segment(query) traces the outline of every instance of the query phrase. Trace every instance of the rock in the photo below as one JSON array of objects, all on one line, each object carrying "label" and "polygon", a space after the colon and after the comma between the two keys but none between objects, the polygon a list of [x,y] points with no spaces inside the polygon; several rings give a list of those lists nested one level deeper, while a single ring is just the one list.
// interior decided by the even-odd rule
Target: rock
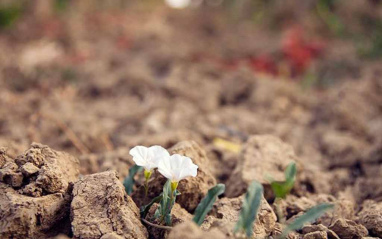
[{"label": "rock", "polygon": [[21,187],[23,183],[23,178],[24,180],[23,174],[20,172],[16,172],[18,173],[15,173],[11,175],[10,174],[9,180],[10,181],[6,180],[4,181],[6,182],[8,181],[8,185],[9,183],[12,187],[17,188]]},{"label": "rock", "polygon": [[227,183],[226,195],[229,197],[235,197],[243,194],[250,183],[255,180],[263,184],[264,186],[264,194],[267,199],[272,194],[269,182],[264,179],[264,174],[269,174],[276,180],[281,181],[285,180],[284,171],[288,164],[293,161],[297,162],[297,158],[292,147],[289,145],[283,142],[278,138],[270,135],[260,135],[258,136],[251,136],[243,148],[241,155],[241,157],[235,170]]},{"label": "rock", "polygon": [[334,222],[329,226],[329,230],[330,229],[336,233],[341,239],[360,239],[368,235],[368,233],[367,229],[363,226],[354,222],[354,221],[341,218],[334,220]]},{"label": "rock", "polygon": [[20,169],[23,174],[28,177],[29,176],[30,176],[38,172],[39,170],[40,169],[33,164],[29,162],[25,164],[20,168]]},{"label": "rock", "polygon": [[321,143],[322,150],[326,153],[327,157],[330,158],[330,166],[335,167],[350,167],[354,165],[362,156],[362,152],[365,152],[368,147],[367,143],[363,141],[363,140],[359,138],[353,137],[349,134],[341,133],[334,131],[329,131],[322,136]]},{"label": "rock", "polygon": [[187,222],[179,224],[172,229],[167,238],[170,239],[176,239],[180,238],[185,239],[202,239],[206,238],[213,239],[223,239],[227,238],[223,233],[216,229],[213,229],[207,232],[200,229],[195,223],[191,221],[187,221]]},{"label": "rock", "polygon": [[18,165],[13,162],[6,162],[0,170],[0,181],[4,182],[12,186],[13,187],[17,188],[22,186],[23,180],[24,178],[21,172],[18,172]]},{"label": "rock", "polygon": [[382,163],[376,164],[363,164],[362,167],[364,172],[368,172],[362,176],[357,178],[354,185],[353,191],[356,198],[357,202],[361,203],[367,199],[372,199],[378,201],[382,198],[382,187],[379,186],[382,185]]},{"label": "rock", "polygon": [[[178,191],[182,194],[177,197],[176,202],[180,204],[185,209],[190,212],[193,212],[199,203],[207,193],[208,190],[216,184],[216,180],[209,171],[210,164],[205,152],[195,141],[183,141],[170,148],[169,153],[173,154],[177,153],[191,158],[196,165],[198,165],[198,173],[196,177],[189,177],[180,181],[178,187]],[[144,187],[142,186],[133,192],[132,196],[137,205],[140,206],[147,204],[151,199],[157,196],[162,192],[166,179],[159,173],[155,171],[150,179],[149,184],[148,196],[146,198]]]},{"label": "rock", "polygon": [[4,164],[0,171],[0,181],[8,184],[16,188],[22,188],[18,191],[21,193],[25,192],[27,196],[31,194],[31,188],[37,187],[41,189],[32,190],[33,191],[42,191],[47,194],[54,193],[65,193],[67,190],[70,182],[76,181],[79,174],[79,164],[77,159],[67,153],[55,151],[47,146],[35,143],[34,142],[24,154],[20,155],[13,160]]},{"label": "rock", "polygon": [[323,232],[326,234],[327,238],[332,239],[340,239],[336,233],[331,230],[330,230],[325,226],[321,224],[317,224],[319,225],[307,225],[302,228],[302,233],[305,234],[313,233],[318,231]]},{"label": "rock", "polygon": [[365,200],[362,206],[362,210],[358,213],[359,222],[369,230],[370,234],[370,235],[375,236],[382,238],[382,203],[380,202],[378,203],[371,200]]},{"label": "rock", "polygon": [[291,195],[287,196],[286,200],[282,201],[284,214],[287,218],[291,219],[298,214],[306,211],[316,205],[323,203],[332,203],[335,205],[334,209],[320,217],[318,220],[321,223],[325,226],[329,226],[335,217],[336,218],[354,219],[354,204],[352,201],[345,199],[337,199],[331,195],[321,194],[316,195],[312,195],[308,197],[301,197],[299,198],[295,196]]},{"label": "rock", "polygon": [[[223,198],[218,200],[214,205],[212,210],[210,214],[213,217],[209,217],[202,226],[203,228],[207,229],[216,227],[226,234],[226,235],[230,235],[234,226],[238,220],[240,211],[242,206],[243,196],[238,198]],[[261,206],[258,213],[257,218],[254,225],[254,238],[263,238],[270,235],[270,234],[274,229],[276,222],[276,216],[272,209],[265,199],[263,198]]]},{"label": "rock", "polygon": [[35,197],[39,197],[43,195],[43,189],[36,184],[36,182],[32,182],[30,183],[19,190],[19,193],[29,196]]},{"label": "rock", "polygon": [[69,194],[56,193],[40,197],[30,197],[20,194],[10,186],[0,182],[0,217],[2,221],[0,224],[0,238],[18,238],[22,239],[27,238],[36,238],[40,237],[44,238],[48,235],[58,233],[52,229],[54,226],[68,216],[70,200]]},{"label": "rock", "polygon": [[[70,225],[63,222],[68,221],[70,200],[71,200],[71,187],[68,186],[78,178],[78,160],[66,153],[55,151],[46,146],[38,144],[32,144],[31,148],[15,159],[7,158],[6,162],[0,170],[0,217],[3,221],[0,224],[0,238],[34,238],[52,236],[67,229]],[[23,174],[23,168],[38,168],[38,171],[33,174]],[[61,226],[57,230],[58,223]]]},{"label": "rock", "polygon": [[316,232],[311,232],[304,235],[303,238],[304,239],[328,239],[327,233],[323,231],[314,231]]},{"label": "rock", "polygon": [[73,191],[73,199],[71,203],[71,217],[73,234],[74,238],[86,238],[91,239],[95,238],[99,239],[108,234],[113,233],[123,238],[146,238],[148,237],[146,228],[141,224],[139,210],[130,197],[126,195],[125,190],[122,184],[119,180],[115,171],[108,171],[100,173],[85,176],[74,184]]}]

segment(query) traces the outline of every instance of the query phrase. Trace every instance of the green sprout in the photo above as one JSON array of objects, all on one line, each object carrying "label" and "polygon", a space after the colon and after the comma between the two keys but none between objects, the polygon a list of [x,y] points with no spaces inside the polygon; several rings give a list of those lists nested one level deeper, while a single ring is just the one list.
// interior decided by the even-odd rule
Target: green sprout
[{"label": "green sprout", "polygon": [[274,178],[268,177],[268,181],[270,182],[272,190],[277,198],[281,198],[285,199],[288,194],[289,194],[293,187],[295,182],[297,171],[295,162],[292,162],[286,167],[285,172],[285,181],[276,181],[272,179]]},{"label": "green sprout", "polygon": [[217,184],[207,192],[207,194],[198,205],[195,211],[195,216],[194,214],[193,220],[196,224],[200,226],[203,222],[205,217],[212,208],[212,207],[218,196],[224,193],[225,189],[225,185],[223,184]]},{"label": "green sprout", "polygon": [[253,225],[256,219],[257,214],[260,207],[262,198],[263,196],[263,186],[259,183],[255,181],[249,186],[249,187],[244,200],[241,211],[240,212],[239,219],[235,227],[234,232],[236,233],[240,231],[245,233],[247,237],[251,237],[253,233]]},{"label": "green sprout", "polygon": [[281,208],[281,203],[282,199],[285,199],[292,189],[293,189],[296,178],[297,171],[295,162],[292,162],[286,167],[285,172],[285,181],[278,181],[274,180],[271,176],[268,176],[267,179],[270,183],[273,192],[276,198],[275,199],[276,215],[277,213],[278,221],[281,223],[285,223],[285,217]]}]

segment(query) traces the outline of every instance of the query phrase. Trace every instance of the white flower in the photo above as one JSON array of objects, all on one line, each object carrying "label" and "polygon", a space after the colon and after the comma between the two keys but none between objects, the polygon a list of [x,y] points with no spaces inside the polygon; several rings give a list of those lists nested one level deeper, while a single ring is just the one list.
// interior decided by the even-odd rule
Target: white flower
[{"label": "white flower", "polygon": [[177,9],[185,8],[190,5],[191,1],[192,0],[165,0],[166,4],[171,7],[174,8],[179,8]]},{"label": "white flower", "polygon": [[196,177],[197,173],[198,166],[194,164],[190,158],[188,157],[177,154],[171,155],[173,156],[163,158],[159,163],[158,168],[159,172],[164,176],[169,179],[173,182],[178,182],[183,179],[189,176],[191,176]]},{"label": "white flower", "polygon": [[160,146],[155,145],[155,146],[148,147],[142,146],[137,146],[131,149],[129,153],[133,158],[134,162],[139,166],[140,166],[144,167],[147,171],[151,171],[152,169],[157,168],[160,161],[165,158],[169,158],[170,156],[167,150]]}]

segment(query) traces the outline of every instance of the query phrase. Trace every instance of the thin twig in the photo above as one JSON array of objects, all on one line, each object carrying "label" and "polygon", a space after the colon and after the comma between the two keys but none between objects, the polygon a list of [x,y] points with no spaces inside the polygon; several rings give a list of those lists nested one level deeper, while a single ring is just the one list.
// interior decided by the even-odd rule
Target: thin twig
[{"label": "thin twig", "polygon": [[173,227],[167,226],[165,226],[154,224],[150,222],[145,219],[142,218],[141,220],[146,224],[150,226],[166,230],[172,230]]}]

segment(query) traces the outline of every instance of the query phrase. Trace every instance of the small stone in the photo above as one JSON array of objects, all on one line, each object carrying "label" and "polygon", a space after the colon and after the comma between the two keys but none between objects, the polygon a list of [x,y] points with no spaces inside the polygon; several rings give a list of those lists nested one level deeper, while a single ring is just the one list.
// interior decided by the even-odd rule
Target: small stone
[{"label": "small stone", "polygon": [[43,193],[42,188],[37,185],[36,182],[32,182],[30,183],[22,188],[22,189],[18,191],[22,194],[33,197],[38,197],[42,196]]},{"label": "small stone", "polygon": [[314,194],[307,197],[297,197],[293,195],[288,195],[286,199],[283,202],[283,210],[285,215],[287,215],[287,218],[291,218],[295,216],[300,213],[302,213],[319,204],[324,203],[331,203],[335,205],[334,209],[330,213],[326,213],[319,218],[317,221],[327,227],[328,227],[334,219],[338,218],[342,218],[352,220],[354,219],[354,203],[348,200],[342,199],[336,199],[334,196],[326,194]]},{"label": "small stone", "polygon": [[340,239],[336,233],[329,229],[325,226],[321,224],[317,224],[319,225],[307,225],[302,228],[303,235],[304,234],[306,234],[318,231],[321,231],[326,232],[328,238],[331,239]]},{"label": "small stone", "polygon": [[358,215],[359,219],[359,222],[369,230],[371,235],[374,236],[381,237],[382,239],[382,203],[380,202],[378,203],[374,201],[370,200],[367,200],[363,203],[362,208],[363,208]]},{"label": "small stone", "polygon": [[330,225],[329,229],[333,230],[341,239],[360,239],[368,235],[368,232],[366,228],[362,225],[358,224],[351,220],[349,220],[342,218],[340,218],[336,220]]},{"label": "small stone", "polygon": [[28,177],[29,176],[30,176],[38,172],[39,170],[40,169],[33,164],[29,162],[25,164],[20,168],[20,169],[23,174]]},{"label": "small stone", "polygon": [[304,239],[328,239],[327,233],[324,231],[314,231],[316,232],[311,232],[304,235],[303,238]]},{"label": "small stone", "polygon": [[7,176],[9,176],[15,173],[16,173],[18,166],[13,162],[8,162],[3,165],[3,166],[0,170],[0,181],[2,181],[4,182]]},{"label": "small stone", "polygon": [[22,186],[23,181],[23,177],[24,178],[22,173],[21,172],[17,172],[17,173],[12,174],[9,176],[10,180],[9,179],[10,183],[9,184],[13,187],[17,188]]}]

